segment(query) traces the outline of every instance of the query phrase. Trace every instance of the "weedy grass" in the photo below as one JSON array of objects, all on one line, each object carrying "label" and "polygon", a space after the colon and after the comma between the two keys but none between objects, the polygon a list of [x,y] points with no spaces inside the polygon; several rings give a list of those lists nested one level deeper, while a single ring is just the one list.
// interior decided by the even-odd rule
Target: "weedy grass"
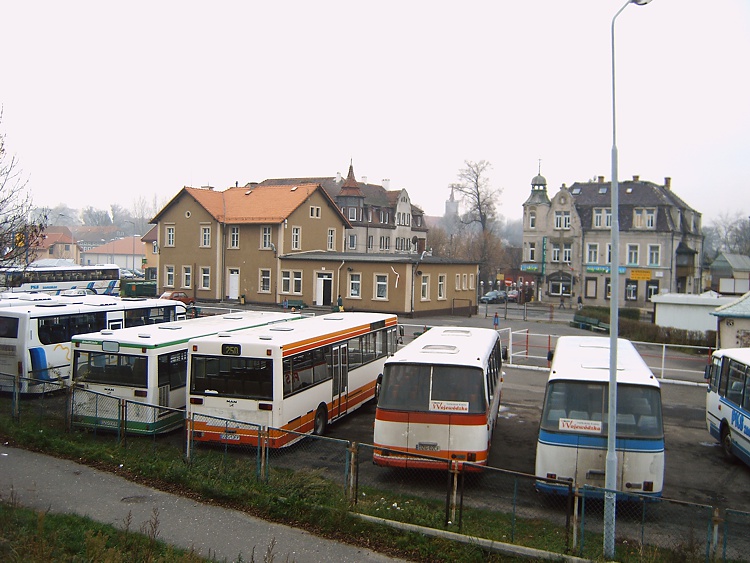
[{"label": "weedy grass", "polygon": [[[523,561],[504,554],[490,553],[471,543],[460,543],[365,522],[354,514],[342,484],[333,481],[321,472],[309,469],[297,470],[272,465],[262,476],[254,455],[240,455],[217,448],[203,448],[187,462],[182,448],[171,442],[142,437],[130,437],[118,445],[115,435],[65,430],[63,409],[40,416],[41,407],[32,400],[18,423],[11,419],[8,397],[0,399],[0,435],[2,439],[27,448],[93,465],[180,494],[196,495],[208,502],[220,503],[271,520],[299,526],[327,537],[419,561]],[[192,561],[196,554],[179,552],[166,546],[154,547],[153,542],[133,538],[90,521],[60,517],[30,513],[6,505],[2,518],[23,522],[16,532],[0,532],[0,560],[14,560],[15,554],[24,554],[24,561],[61,559],[78,560],[119,561],[117,553],[126,552],[125,561]],[[465,534],[565,554],[568,539],[565,527],[541,519],[514,517],[501,511],[464,507],[460,531]],[[445,501],[401,494],[373,488],[362,488],[357,499],[356,512],[440,530],[459,532],[457,521],[445,524]],[[617,561],[680,560],[695,549],[649,550],[623,543],[617,547]],[[601,555],[601,535],[587,533],[584,537],[586,549],[583,556],[594,560]],[[32,546],[26,546],[34,527],[28,523],[35,519],[37,532]],[[49,532],[46,527],[48,521],[56,523]],[[130,545],[141,551],[130,555]],[[47,408],[56,403],[45,398]],[[27,552],[39,558],[26,559]]]}]

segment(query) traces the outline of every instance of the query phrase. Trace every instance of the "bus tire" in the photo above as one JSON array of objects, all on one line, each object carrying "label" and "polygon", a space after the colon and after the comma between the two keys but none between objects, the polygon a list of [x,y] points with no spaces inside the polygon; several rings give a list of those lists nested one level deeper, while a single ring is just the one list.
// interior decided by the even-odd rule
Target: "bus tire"
[{"label": "bus tire", "polygon": [[725,424],[721,430],[721,437],[720,442],[722,451],[726,459],[731,462],[734,462],[736,458],[735,454],[733,453],[733,449],[731,436],[731,432],[728,425]]},{"label": "bus tire", "polygon": [[325,406],[321,404],[316,411],[314,419],[314,423],[313,434],[320,436],[324,435],[326,430],[327,424],[327,410]]}]

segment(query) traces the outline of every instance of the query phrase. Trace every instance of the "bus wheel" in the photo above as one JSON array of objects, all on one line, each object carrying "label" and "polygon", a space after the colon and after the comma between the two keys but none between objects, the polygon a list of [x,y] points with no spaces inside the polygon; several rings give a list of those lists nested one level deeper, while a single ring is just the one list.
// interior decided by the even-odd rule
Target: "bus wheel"
[{"label": "bus wheel", "polygon": [[326,429],[327,423],[327,411],[324,405],[320,405],[317,410],[315,415],[314,422],[314,426],[313,433],[320,436],[324,435]]},{"label": "bus wheel", "polygon": [[725,457],[729,461],[733,461],[736,459],[733,452],[731,434],[729,427],[725,425],[722,429],[721,434],[721,445],[722,451]]}]

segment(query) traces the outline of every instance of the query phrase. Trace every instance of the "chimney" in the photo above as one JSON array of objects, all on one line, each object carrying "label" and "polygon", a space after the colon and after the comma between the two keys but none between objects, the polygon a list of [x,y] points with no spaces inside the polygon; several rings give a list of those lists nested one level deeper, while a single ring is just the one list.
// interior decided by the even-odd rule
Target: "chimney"
[{"label": "chimney", "polygon": [[633,175],[633,182],[639,182],[639,175]]},{"label": "chimney", "polygon": [[342,179],[342,176],[340,172],[337,172],[336,179],[336,183],[340,183]]},{"label": "chimney", "polygon": [[665,189],[670,190],[671,190],[671,177],[665,177],[664,182],[665,186],[664,184]]},{"label": "chimney", "polygon": [[389,190],[390,188],[390,179],[386,179],[388,178],[382,180],[382,186],[385,190]]},{"label": "chimney", "polygon": [[598,176],[598,183],[604,183],[604,176]]}]

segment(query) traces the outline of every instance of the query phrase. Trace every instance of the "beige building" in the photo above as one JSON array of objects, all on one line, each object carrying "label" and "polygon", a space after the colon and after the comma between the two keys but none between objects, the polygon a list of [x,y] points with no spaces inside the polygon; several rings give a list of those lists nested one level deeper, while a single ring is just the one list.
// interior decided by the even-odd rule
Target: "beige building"
[{"label": "beige building", "polygon": [[327,307],[335,304],[340,294],[347,309],[423,315],[476,307],[477,264],[458,261],[449,262],[428,256],[426,252],[389,255],[350,251],[347,244],[347,233],[352,227],[347,217],[319,183],[269,184],[235,187],[222,191],[184,187],[151,222],[157,225],[156,246],[158,253],[158,290],[182,289],[199,300],[212,301],[244,299],[247,303],[269,304],[302,303]]},{"label": "beige building", "polygon": [[[538,174],[532,181],[532,191],[524,206],[524,232],[522,272],[534,279],[538,299],[554,301],[581,296],[584,305],[608,306],[611,275],[611,184],[600,177],[595,181],[563,185],[551,200],[547,194],[546,178]],[[702,246],[701,215],[682,201],[672,190],[669,177],[662,186],[636,177],[619,183],[620,254],[617,260],[621,291],[620,302],[627,307],[650,308],[649,298],[660,293],[677,293],[698,294],[702,292]]]},{"label": "beige building", "polygon": [[81,252],[73,237],[71,230],[67,227],[63,226],[50,226],[45,229],[43,238],[39,241],[39,245],[34,248],[34,259],[62,259],[69,260],[77,264],[81,264]]}]

